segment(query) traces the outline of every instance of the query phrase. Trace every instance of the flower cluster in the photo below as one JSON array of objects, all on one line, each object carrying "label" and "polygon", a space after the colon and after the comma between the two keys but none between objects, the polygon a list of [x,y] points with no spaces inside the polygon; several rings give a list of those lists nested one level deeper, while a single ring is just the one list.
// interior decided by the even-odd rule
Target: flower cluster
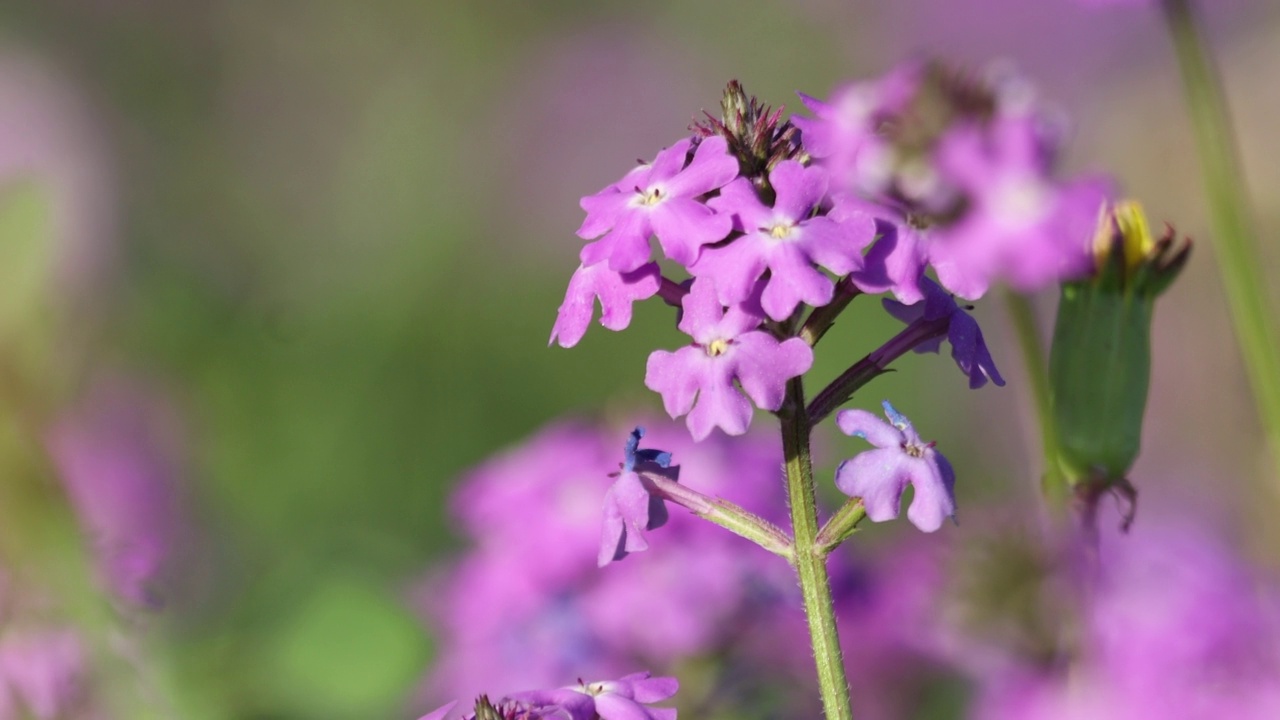
[{"label": "flower cluster", "polygon": [[[814,117],[788,119],[748,96],[735,81],[726,91],[721,114],[693,127],[693,132],[581,203],[587,215],[577,233],[587,241],[553,328],[550,340],[568,348],[580,342],[599,302],[602,326],[618,331],[629,325],[634,302],[657,296],[680,310],[677,328],[689,338],[684,348],[653,351],[646,366],[645,385],[660,394],[671,417],[684,417],[695,440],[718,428],[731,436],[747,431],[755,407],[777,412],[783,407],[787,382],[807,372],[813,363],[812,346],[856,294],[893,293],[898,317],[942,320],[956,360],[974,388],[1000,379],[975,323],[953,303],[951,293],[976,300],[997,280],[1025,290],[1090,271],[1090,236],[1105,195],[1105,184],[1094,179],[1058,182],[1052,172],[1060,133],[1032,100],[1025,84],[1008,78],[978,83],[930,63],[909,63],[880,80],[845,87],[829,102],[801,96]],[[682,268],[687,277],[668,277],[666,268]],[[926,275],[931,266],[939,285]]]}]

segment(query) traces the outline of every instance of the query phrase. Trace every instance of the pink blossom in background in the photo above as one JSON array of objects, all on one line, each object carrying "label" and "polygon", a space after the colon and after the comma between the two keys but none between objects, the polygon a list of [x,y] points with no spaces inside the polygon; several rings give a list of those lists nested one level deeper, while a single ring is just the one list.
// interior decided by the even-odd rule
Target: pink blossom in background
[{"label": "pink blossom in background", "polygon": [[47,443],[61,481],[91,543],[104,581],[119,596],[135,605],[155,607],[163,601],[158,587],[181,525],[176,489],[180,435],[174,413],[153,391],[121,376],[96,380],[86,395],[60,418],[48,434]]},{"label": "pink blossom in background", "polygon": [[1130,536],[1109,536],[1103,544],[1100,568],[1079,615],[1079,641],[1069,673],[1027,662],[977,677],[978,699],[973,716],[982,720],[1119,720],[1133,718],[1183,718],[1194,720],[1227,717],[1254,720],[1280,717],[1280,584],[1248,564],[1218,536],[1186,518],[1140,516]]},{"label": "pink blossom in background", "polygon": [[50,629],[21,628],[6,630],[0,637],[0,720],[19,720],[26,718],[45,720],[67,717],[83,717],[81,704],[85,694],[85,652],[79,637],[70,629]]},{"label": "pink blossom in background", "polygon": [[87,101],[68,80],[42,60],[14,49],[4,48],[0,50],[0,195],[15,184],[31,182],[49,197],[54,237],[54,274],[60,290],[77,295],[95,290],[108,274],[115,254],[116,199],[113,188],[112,170],[101,127],[95,125]]},{"label": "pink blossom in background", "polygon": [[[680,661],[748,640],[778,621],[803,633],[803,616],[792,570],[785,562],[720,528],[673,507],[667,525],[650,535],[651,550],[599,569],[596,562],[609,474],[617,471],[626,431],[611,432],[573,423],[559,423],[465,476],[451,505],[473,547],[448,569],[430,576],[415,593],[438,638],[438,657],[426,683],[430,698],[469,697],[482,690],[499,695],[526,688],[554,686],[566,677],[620,675],[642,666],[667,671]],[[777,440],[751,435],[736,439],[716,438],[694,444],[682,428],[661,422],[643,422],[648,431],[644,445],[670,451],[681,468],[680,481],[704,493],[720,495],[781,523],[785,514],[780,478],[781,456]],[[803,634],[795,640],[800,651],[805,647]],[[794,655],[807,664],[803,651]]]}]

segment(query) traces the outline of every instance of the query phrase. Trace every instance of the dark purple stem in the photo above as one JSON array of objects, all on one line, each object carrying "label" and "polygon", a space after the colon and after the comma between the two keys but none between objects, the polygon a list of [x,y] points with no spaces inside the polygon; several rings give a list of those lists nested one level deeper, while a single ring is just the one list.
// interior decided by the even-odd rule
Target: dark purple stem
[{"label": "dark purple stem", "polygon": [[895,360],[923,343],[945,335],[949,329],[950,315],[936,319],[921,319],[913,322],[879,348],[858,361],[833,381],[817,395],[809,405],[808,410],[811,425],[816,425],[850,399],[857,390],[879,375],[888,371],[888,366]]}]

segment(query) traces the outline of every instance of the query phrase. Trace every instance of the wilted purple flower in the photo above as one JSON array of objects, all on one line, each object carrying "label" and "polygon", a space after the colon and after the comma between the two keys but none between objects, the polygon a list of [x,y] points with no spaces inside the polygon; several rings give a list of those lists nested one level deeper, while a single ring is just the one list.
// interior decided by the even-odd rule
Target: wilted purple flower
[{"label": "wilted purple flower", "polygon": [[656,263],[646,264],[631,272],[619,273],[609,269],[607,262],[588,266],[579,266],[570,280],[564,301],[560,306],[548,345],[554,341],[566,348],[575,346],[585,333],[594,312],[595,300],[599,300],[602,310],[601,325],[615,331],[624,329],[629,325],[632,315],[632,302],[655,296],[661,285],[661,271]]},{"label": "wilted purple flower", "polygon": [[769,274],[760,300],[764,310],[773,320],[784,321],[802,302],[818,307],[830,303],[835,285],[814,263],[843,276],[861,266],[861,251],[874,237],[874,222],[868,215],[850,212],[839,221],[824,215],[813,216],[814,209],[826,199],[827,179],[826,171],[815,167],[806,168],[793,159],[779,163],[768,177],[777,195],[772,208],[762,203],[751,182],[742,177],[726,186],[709,204],[719,212],[733,216],[735,228],[744,234],[723,245],[705,249],[690,270],[696,277],[713,279],[721,304],[728,306],[747,301],[766,270]]},{"label": "wilted purple flower", "polygon": [[[923,302],[907,305],[887,299],[883,301],[884,308],[896,318],[908,324],[917,320],[933,321],[949,316],[947,339],[952,347],[952,356],[958,366],[969,378],[969,385],[972,390],[984,386],[989,379],[1000,387],[1005,384],[994,363],[977,322],[957,304],[952,296],[931,280],[925,278],[919,283],[925,297]],[[917,345],[915,353],[940,352],[942,337]]]},{"label": "wilted purple flower", "polygon": [[1050,177],[1053,148],[1047,142],[1035,116],[1020,116],[1000,118],[986,125],[972,123],[952,129],[943,138],[937,152],[940,169],[967,195],[969,207],[957,222],[936,229],[929,247],[930,262],[945,288],[971,301],[984,295],[991,283],[1001,279],[1019,291],[1030,291],[1065,280],[1087,275],[1092,269],[1091,243],[1099,212],[1107,198],[1107,184],[1098,178],[1059,184]]},{"label": "wilted purple flower", "polygon": [[752,406],[734,384],[735,379],[756,405],[769,410],[777,410],[783,402],[786,382],[808,370],[813,361],[812,349],[800,338],[791,338],[780,342],[769,333],[758,329],[763,318],[740,304],[725,310],[716,296],[715,286],[710,279],[696,280],[682,302],[684,311],[679,328],[694,339],[694,343],[673,353],[659,350],[652,353],[648,360],[645,381],[646,386],[662,395],[666,411],[673,418],[688,413],[687,424],[695,440],[704,439],[715,426],[732,436],[744,433],[750,424]]},{"label": "wilted purple flower", "polygon": [[625,447],[623,467],[605,497],[604,514],[604,526],[597,563],[601,566],[623,558],[629,553],[647,550],[649,546],[641,533],[663,526],[668,518],[666,507],[661,499],[650,494],[637,473],[637,464],[648,464],[654,469],[669,469],[676,473],[678,468],[670,468],[671,453],[649,449],[639,450],[638,445],[645,432],[642,427],[636,427],[629,436]]},{"label": "wilted purple flower", "polygon": [[153,606],[161,602],[153,588],[173,547],[180,521],[174,483],[178,451],[171,411],[143,390],[119,378],[99,381],[82,403],[58,420],[47,438],[50,453],[71,502],[92,540],[101,571],[113,591],[135,604]]},{"label": "wilted purple flower", "polygon": [[577,234],[584,239],[600,238],[581,249],[580,260],[585,267],[607,260],[610,268],[619,273],[635,271],[650,259],[649,238],[654,233],[667,257],[685,266],[692,264],[702,246],[722,239],[731,231],[732,219],[713,211],[697,197],[722,187],[738,175],[738,161],[729,154],[724,138],[710,137],[700,142],[687,166],[685,161],[693,141],[687,138],[660,152],[651,165],[632,170],[621,182],[627,187],[614,184],[597,194],[582,198],[581,205],[588,214]]},{"label": "wilted purple flower", "polygon": [[898,517],[901,496],[908,482],[915,487],[915,495],[908,512],[909,520],[923,532],[937,531],[946,517],[955,517],[954,472],[945,457],[934,449],[934,443],[922,441],[907,418],[896,411],[886,400],[883,405],[889,424],[863,409],[845,410],[837,414],[837,424],[845,434],[863,438],[877,447],[840,464],[836,473],[836,484],[846,495],[863,498],[868,518],[877,523]]}]

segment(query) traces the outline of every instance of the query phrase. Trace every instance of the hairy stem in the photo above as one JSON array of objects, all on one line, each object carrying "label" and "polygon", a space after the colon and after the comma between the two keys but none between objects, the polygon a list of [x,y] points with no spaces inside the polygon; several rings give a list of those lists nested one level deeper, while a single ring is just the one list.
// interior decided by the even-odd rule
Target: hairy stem
[{"label": "hairy stem", "polygon": [[857,531],[859,523],[867,516],[862,498],[852,497],[827,522],[820,531],[815,541],[815,548],[824,558],[828,555],[837,547]]},{"label": "hairy stem", "polygon": [[783,530],[760,517],[729,501],[705,495],[655,472],[640,472],[640,477],[651,494],[684,507],[700,517],[732,532],[791,562],[794,558],[793,543]]},{"label": "hairy stem", "polygon": [[825,557],[816,544],[818,529],[818,515],[810,452],[811,423],[805,408],[804,390],[801,378],[793,378],[787,384],[787,400],[779,414],[781,426],[789,504],[796,548],[794,562],[802,593],[825,716],[829,720],[852,720],[849,690],[840,646]]}]

